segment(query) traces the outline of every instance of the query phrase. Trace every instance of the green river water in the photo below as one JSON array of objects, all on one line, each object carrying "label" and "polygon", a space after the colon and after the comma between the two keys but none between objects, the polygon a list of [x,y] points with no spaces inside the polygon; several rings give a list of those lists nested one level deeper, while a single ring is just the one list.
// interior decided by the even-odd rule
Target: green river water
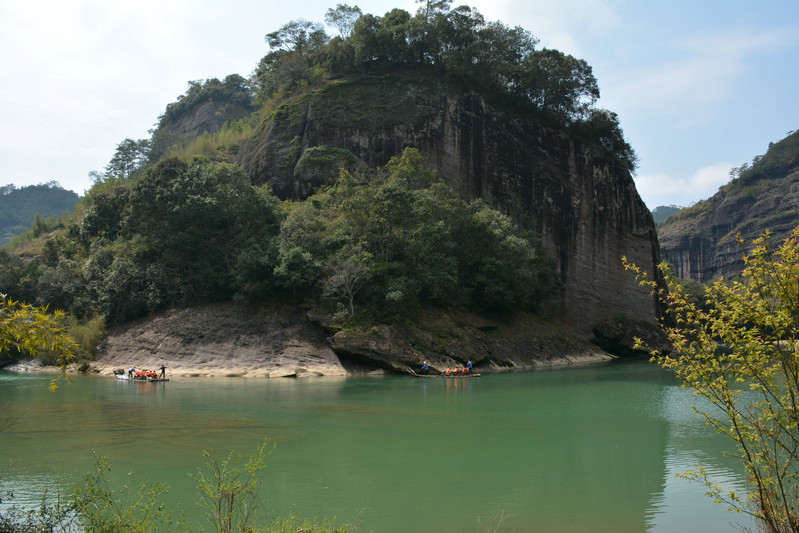
[{"label": "green river water", "polygon": [[36,504],[40,490],[60,474],[76,475],[89,471],[94,463],[92,451],[111,460],[113,477],[122,480],[133,471],[137,481],[160,481],[169,484],[168,502],[185,510],[192,523],[202,523],[195,506],[196,484],[187,474],[197,472],[204,449],[223,459],[232,448],[247,458],[267,436],[276,445],[263,472],[263,512],[333,518],[354,523],[364,532],[440,532],[487,531],[501,520],[500,532],[727,532],[752,523],[711,502],[699,485],[675,478],[676,474],[702,463],[724,486],[741,488],[743,478],[740,466],[722,455],[727,444],[690,409],[699,399],[680,387],[671,374],[651,364],[626,362],[560,370],[487,375],[469,379],[420,379],[404,376],[296,379],[186,378],[151,384],[117,381],[113,377],[79,376],[53,393],[47,391],[49,376],[0,372],[0,417],[17,416],[17,422],[0,435],[0,489],[14,489],[16,505]]}]

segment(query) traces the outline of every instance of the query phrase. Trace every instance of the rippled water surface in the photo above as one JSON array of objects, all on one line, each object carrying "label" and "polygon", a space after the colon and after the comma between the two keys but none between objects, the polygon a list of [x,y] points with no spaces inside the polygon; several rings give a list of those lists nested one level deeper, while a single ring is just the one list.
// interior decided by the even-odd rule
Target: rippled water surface
[{"label": "rippled water surface", "polygon": [[204,449],[223,459],[232,448],[247,458],[266,437],[276,444],[263,475],[264,511],[277,514],[295,511],[309,517],[331,517],[356,523],[363,531],[390,532],[425,531],[486,531],[501,522],[501,531],[533,532],[688,531],[718,532],[737,531],[735,523],[751,524],[709,501],[702,487],[674,476],[702,463],[727,487],[741,488],[741,468],[722,455],[727,443],[691,411],[697,400],[666,372],[646,363],[616,363],[585,368],[491,375],[469,379],[419,379],[403,376],[330,379],[181,379],[155,384],[121,382],[109,377],[81,376],[50,394],[47,375],[0,373],[0,410],[18,421],[0,434],[0,486],[14,489],[16,504],[39,501],[41,491],[59,474],[76,475],[88,471],[94,463],[92,451],[111,460],[114,480],[134,471],[137,481],[163,481],[169,485],[168,503],[184,508],[193,523],[202,520],[195,508],[196,486],[187,473],[197,473]]}]

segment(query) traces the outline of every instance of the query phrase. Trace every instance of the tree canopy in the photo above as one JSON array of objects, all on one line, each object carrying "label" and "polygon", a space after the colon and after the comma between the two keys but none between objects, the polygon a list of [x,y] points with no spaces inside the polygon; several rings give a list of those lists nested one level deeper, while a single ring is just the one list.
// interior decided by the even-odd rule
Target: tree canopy
[{"label": "tree canopy", "polygon": [[113,178],[96,183],[83,200],[82,212],[62,234],[48,238],[42,254],[27,261],[7,252],[0,254],[1,282],[13,296],[41,305],[50,304],[87,319],[99,314],[112,326],[169,306],[235,299],[257,306],[276,297],[327,305],[344,320],[360,318],[392,319],[430,305],[462,305],[493,312],[532,310],[556,288],[554,268],[530,232],[481,201],[467,203],[425,167],[418,149],[408,149],[372,175],[355,176],[343,170],[337,183],[304,201],[280,203],[268,187],[254,187],[240,167],[197,157],[189,161],[173,158],[163,160],[135,179]]},{"label": "tree canopy", "polygon": [[[10,299],[4,294],[0,294],[0,355],[5,355],[13,359],[37,355],[41,350],[47,350],[56,354],[58,363],[61,369],[61,377],[65,374],[67,365],[72,362],[76,346],[74,342],[66,333],[61,322],[63,318],[63,311],[57,311],[52,314],[48,313],[46,307],[38,307]],[[51,382],[51,389],[55,389],[58,377]]]},{"label": "tree canopy", "polygon": [[150,141],[146,139],[135,140],[127,138],[118,144],[114,155],[107,165],[105,171],[105,177],[117,177],[128,178],[132,176],[135,171],[144,167],[148,163],[150,148]]},{"label": "tree canopy", "polygon": [[517,309],[533,310],[554,288],[554,269],[531,235],[506,216],[478,201],[468,204],[424,166],[418,149],[406,149],[401,157],[393,158],[377,176],[362,184],[344,170],[337,184],[289,210],[279,238],[278,261],[275,271],[278,283],[294,284],[294,288],[319,292],[347,316],[355,315],[355,303],[361,303],[370,313],[397,316],[423,305],[469,305],[483,310],[502,311]]},{"label": "tree canopy", "polygon": [[336,8],[330,8],[326,13],[324,19],[326,24],[330,26],[335,27],[343,38],[349,37],[356,22],[363,14],[361,10],[358,6],[351,6],[344,4],[337,4]]},{"label": "tree canopy", "polygon": [[251,84],[261,102],[325,78],[389,70],[404,66],[422,66],[434,69],[452,81],[504,100],[516,109],[525,108],[562,127],[568,127],[617,157],[632,172],[638,161],[631,147],[624,141],[617,115],[595,107],[601,92],[588,62],[553,49],[537,49],[538,39],[525,28],[507,26],[500,22],[489,22],[476,10],[467,6],[450,9],[450,0],[421,0],[416,15],[397,7],[380,16],[361,13],[359,8],[340,4],[326,13],[325,21],[339,31],[340,36],[330,39],[321,26],[304,20],[291,21],[265,37],[272,51],[263,58],[253,74]]}]

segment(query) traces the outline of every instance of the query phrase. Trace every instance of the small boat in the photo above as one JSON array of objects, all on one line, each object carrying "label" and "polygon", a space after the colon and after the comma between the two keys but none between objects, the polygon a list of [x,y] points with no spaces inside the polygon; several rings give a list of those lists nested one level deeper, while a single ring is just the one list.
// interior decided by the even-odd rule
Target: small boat
[{"label": "small boat", "polygon": [[439,374],[431,375],[419,374],[414,371],[410,369],[408,371],[412,376],[422,378],[464,378],[479,377],[482,375],[478,373],[465,373]]},{"label": "small boat", "polygon": [[122,369],[113,370],[115,377],[119,380],[123,380],[142,383],[163,382],[170,381],[166,378],[159,378],[155,372],[146,372],[138,371],[132,378]]}]

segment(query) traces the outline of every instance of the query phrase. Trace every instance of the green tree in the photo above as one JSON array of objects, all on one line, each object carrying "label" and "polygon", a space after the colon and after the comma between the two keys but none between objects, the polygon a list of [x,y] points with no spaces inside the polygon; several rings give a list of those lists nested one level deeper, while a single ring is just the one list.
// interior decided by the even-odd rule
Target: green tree
[{"label": "green tree", "polygon": [[266,35],[265,39],[271,49],[280,49],[302,55],[309,51],[324,45],[328,41],[328,37],[325,33],[322,25],[305,20],[304,19],[295,20],[283,25],[277,30]]},{"label": "green tree", "polygon": [[266,467],[266,461],[275,445],[267,450],[268,438],[263,443],[241,468],[241,456],[233,451],[221,462],[208,452],[203,452],[206,470],[199,469],[197,475],[190,476],[198,482],[200,499],[199,505],[219,533],[229,533],[243,531],[258,531],[254,525],[256,514],[260,501],[259,491],[261,486],[261,480],[258,473]]},{"label": "green tree", "polygon": [[336,28],[344,39],[348,38],[351,33],[356,21],[364,14],[358,6],[351,6],[344,4],[337,4],[335,9],[329,8],[324,17],[325,23]]},{"label": "green tree", "polygon": [[116,488],[109,482],[108,473],[111,469],[111,465],[107,458],[95,456],[96,464],[95,468],[85,476],[81,483],[74,484],[71,488],[72,507],[75,512],[75,520],[81,525],[83,530],[99,533],[145,533],[153,531],[168,531],[174,525],[180,530],[184,525],[181,520],[175,525],[172,515],[163,501],[163,497],[168,491],[168,486],[162,483],[136,483],[133,473],[128,473],[128,482]]},{"label": "green tree", "polygon": [[133,187],[126,217],[127,232],[141,240],[144,253],[132,257],[134,263],[145,262],[136,267],[135,272],[145,271],[170,284],[168,302],[182,304],[200,301],[227,299],[233,295],[235,265],[243,249],[261,240],[268,241],[274,238],[279,228],[277,200],[268,188],[254,188],[240,167],[227,164],[214,164],[203,158],[196,158],[188,163],[172,158],[163,161],[151,169]]},{"label": "green tree", "polygon": [[4,295],[0,293],[0,354],[5,353],[12,357],[36,356],[41,350],[48,350],[57,354],[57,360],[61,370],[60,376],[51,381],[51,390],[56,389],[58,379],[66,374],[67,367],[73,360],[75,351],[77,347],[73,340],[68,336],[62,325],[64,313],[58,310],[51,314],[47,312],[47,308],[38,307],[9,299]]},{"label": "green tree", "polygon": [[95,184],[83,200],[85,211],[82,219],[77,229],[79,238],[84,246],[88,246],[95,238],[102,237],[114,240],[122,228],[124,217],[124,210],[129,200],[130,187],[131,181],[119,178],[110,178],[102,182]]},{"label": "green tree", "polygon": [[600,96],[598,85],[591,68],[584,60],[580,60],[554,49],[543,49],[530,54],[524,58],[519,70],[520,81],[519,86],[525,88],[525,95],[535,106],[543,111],[571,121],[588,117],[596,101]]},{"label": "green tree", "polygon": [[105,168],[105,173],[107,177],[114,177],[129,178],[137,170],[145,166],[148,161],[150,149],[150,141],[146,139],[135,140],[127,138],[118,144],[114,155]]},{"label": "green tree", "polygon": [[464,231],[459,237],[458,254],[463,285],[470,290],[472,301],[482,308],[500,312],[515,309],[533,310],[556,286],[554,269],[547,257],[535,244],[532,235],[509,217],[491,208],[484,201],[478,200],[469,204],[471,215],[464,225]]},{"label": "green tree", "polygon": [[746,496],[721,488],[702,467],[685,475],[705,484],[716,501],[727,503],[732,509],[753,515],[764,530],[772,532],[799,531],[799,281],[799,226],[777,249],[772,248],[768,232],[754,242],[754,249],[746,254],[743,241],[738,238],[744,253],[745,268],[739,281],[727,282],[719,279],[706,289],[707,309],[700,308],[664,268],[669,291],[662,290],[634,265],[624,264],[637,273],[642,283],[658,291],[668,302],[673,325],[665,328],[674,347],[673,355],[654,354],[654,359],[661,365],[674,371],[684,384],[709,402],[712,408],[696,408],[710,424],[735,444],[734,456],[740,460],[748,475]]},{"label": "green tree", "polygon": [[586,119],[578,122],[575,129],[578,133],[582,132],[588,139],[599,144],[611,157],[615,157],[620,163],[632,173],[636,169],[638,162],[637,155],[631,146],[625,141],[618,117],[616,113],[603,109],[592,109]]}]

